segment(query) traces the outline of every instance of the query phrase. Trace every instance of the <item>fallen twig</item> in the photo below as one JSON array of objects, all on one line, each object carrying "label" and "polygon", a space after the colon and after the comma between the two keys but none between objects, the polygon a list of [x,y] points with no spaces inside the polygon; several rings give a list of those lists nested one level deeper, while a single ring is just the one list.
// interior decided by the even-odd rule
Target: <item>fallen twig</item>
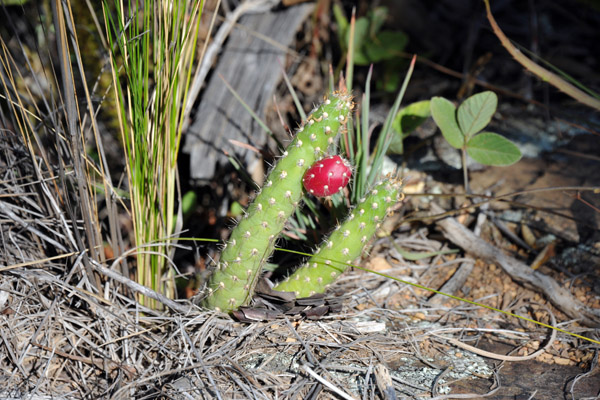
[{"label": "fallen twig", "polygon": [[[462,288],[472,271],[474,267],[474,262],[463,262],[460,266],[452,276],[439,290],[439,291],[444,293],[453,294],[457,292],[461,288]],[[432,305],[439,305],[449,298],[439,293],[435,293],[427,302],[427,304]]]},{"label": "fallen twig", "polygon": [[354,400],[354,398],[335,386],[327,380],[319,375],[314,371],[307,365],[303,363],[302,369],[329,389],[341,397],[348,400]]},{"label": "fallen twig", "polygon": [[[600,327],[600,311],[590,309],[573,297],[571,293],[552,278],[528,267],[527,265],[516,259],[505,254],[501,250],[478,237],[471,231],[459,223],[453,218],[446,218],[437,221],[446,238],[467,252],[477,257],[500,266],[514,280],[544,294],[551,303],[570,317],[576,319],[586,326],[595,327]],[[443,209],[432,202],[431,208],[434,213],[442,213]]]},{"label": "fallen twig", "polygon": [[128,379],[132,379],[137,373],[134,366],[125,365],[110,359],[103,355],[101,355],[96,359],[92,357],[84,357],[67,353],[57,349],[35,342],[31,342],[32,345],[53,353],[59,356],[73,361],[87,363],[85,364],[91,365],[103,371],[110,373],[116,369],[120,369],[124,372]]},{"label": "fallen twig", "polygon": [[[557,335],[557,331],[553,329],[550,337],[544,346],[533,353],[525,356],[514,356],[498,354],[480,349],[457,340],[433,333],[430,334],[441,339],[443,339],[456,346],[463,349],[487,358],[504,361],[524,361],[533,359],[544,353],[547,349],[551,347],[555,340]],[[551,319],[552,326],[556,326],[556,320],[554,315],[548,308],[547,310]]]},{"label": "fallen twig", "polygon": [[487,17],[495,34],[506,49],[515,59],[519,63],[528,70],[544,81],[549,83],[564,93],[575,99],[581,103],[600,111],[600,100],[588,94],[565,80],[559,76],[536,63],[527,57],[519,50],[515,47],[502,31],[496,22],[491,12],[489,0],[484,0]]},{"label": "fallen twig", "polygon": [[[186,315],[194,309],[190,306],[178,303],[155,291],[149,288],[139,284],[124,276],[119,273],[109,269],[98,263],[92,260],[91,264],[94,269],[101,274],[106,276],[128,287],[128,288],[145,296],[151,298],[160,302],[173,310]],[[115,264],[120,261],[118,259],[112,264]]]}]

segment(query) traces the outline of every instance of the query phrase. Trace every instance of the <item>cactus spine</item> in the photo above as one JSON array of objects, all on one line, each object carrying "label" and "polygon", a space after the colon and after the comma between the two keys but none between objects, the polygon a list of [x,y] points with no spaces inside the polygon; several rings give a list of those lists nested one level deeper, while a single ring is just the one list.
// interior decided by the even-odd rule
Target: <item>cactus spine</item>
[{"label": "cactus spine", "polygon": [[228,312],[247,304],[250,300],[262,266],[272,252],[286,221],[297,207],[303,196],[302,181],[303,174],[315,161],[324,155],[330,145],[334,145],[339,133],[343,128],[352,107],[351,95],[344,91],[332,93],[320,106],[313,110],[266,179],[263,187],[247,210],[246,214],[233,231],[223,251],[219,262],[209,281],[208,294],[204,301],[204,307]]},{"label": "cactus spine", "polygon": [[309,260],[282,282],[273,289],[280,291],[294,291],[298,297],[304,297],[323,292],[337,279],[356,258],[360,256],[365,246],[374,234],[380,223],[391,210],[394,205],[402,199],[401,186],[401,180],[391,178],[375,185],[366,198],[362,200],[342,224],[337,227],[330,236]]}]

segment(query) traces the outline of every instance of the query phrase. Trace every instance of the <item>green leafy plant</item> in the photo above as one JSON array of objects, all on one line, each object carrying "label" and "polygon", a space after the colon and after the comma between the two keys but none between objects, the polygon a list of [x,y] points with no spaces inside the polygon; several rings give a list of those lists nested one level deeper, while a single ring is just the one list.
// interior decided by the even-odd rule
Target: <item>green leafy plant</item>
[{"label": "green leafy plant", "polygon": [[[198,33],[202,2],[187,0],[177,0],[173,2],[146,0],[140,4],[116,0],[111,4],[106,0],[103,4],[106,29],[111,50],[113,84],[117,100],[121,135],[125,150],[134,234],[137,247],[137,279],[140,284],[174,298],[173,272],[166,262],[171,254],[174,228],[177,186],[177,158],[184,119],[184,113]],[[140,303],[153,308],[160,304],[140,296]]]},{"label": "green leafy plant", "polygon": [[387,153],[400,154],[404,154],[404,147],[403,143],[405,139],[427,119],[431,116],[430,105],[430,100],[425,100],[413,103],[401,109],[395,116],[392,126],[394,132],[394,136]]},{"label": "green leafy plant", "polygon": [[435,97],[431,99],[431,114],[446,140],[452,147],[461,150],[465,190],[469,193],[467,165],[466,158],[467,154],[476,161],[484,165],[505,166],[515,163],[521,159],[522,155],[518,147],[511,141],[496,133],[482,131],[489,123],[496,110],[498,101],[496,94],[490,91],[486,91],[474,95],[466,99],[458,108],[450,101],[442,97]]},{"label": "green leafy plant", "polygon": [[[382,29],[389,14],[388,8],[382,6],[373,8],[364,16],[356,19],[353,33],[350,29],[351,25],[340,6],[335,4],[333,10],[338,27],[338,35],[341,49],[346,54],[352,46],[353,63],[362,66],[383,62],[383,75],[381,81],[383,90],[392,92],[396,90],[400,81],[397,72],[401,62],[399,56],[403,53],[408,42],[408,36],[402,32]],[[349,45],[353,36],[353,46]]]},{"label": "green leafy plant", "polygon": [[[207,295],[202,304],[206,307],[228,312],[248,304],[251,300],[258,277],[265,266],[286,223],[308,192],[323,195],[332,194],[348,182],[347,177],[336,175],[350,173],[340,156],[326,157],[337,149],[337,140],[344,129],[353,105],[350,94],[343,90],[333,93],[311,113],[268,176],[265,184],[247,210],[244,216],[234,229],[223,251],[219,262],[209,281]],[[344,223],[336,228],[323,245],[308,262],[309,267],[301,267],[275,289],[295,292],[300,297],[324,291],[360,254],[380,223],[401,197],[401,185],[399,180],[389,177],[386,181],[376,184],[356,208],[350,212]],[[325,185],[328,175],[332,180],[331,192]],[[320,166],[331,169],[320,172]],[[311,176],[321,172],[323,176],[317,177]]]},{"label": "green leafy plant", "polygon": [[[228,312],[249,304],[260,273],[265,267],[285,224],[294,221],[292,214],[296,215],[296,222],[303,219],[297,208],[308,193],[330,195],[346,184],[349,180],[337,175],[348,172],[347,167],[336,166],[337,159],[340,163],[346,162],[337,156],[327,157],[337,151],[337,139],[343,134],[341,151],[349,155],[355,168],[349,203],[357,205],[349,210],[338,193],[330,197],[334,210],[347,216],[343,224],[337,224],[330,236],[308,261],[275,289],[293,291],[300,297],[324,291],[359,256],[379,225],[402,197],[400,180],[390,176],[378,183],[383,159],[394,135],[392,123],[414,68],[414,58],[401,89],[381,131],[373,152],[369,150],[368,106],[370,73],[367,80],[366,94],[363,100],[362,125],[358,117],[355,126],[348,123],[348,133],[345,126],[353,107],[350,94],[344,89],[327,96],[325,101],[312,111],[266,179],[265,184],[247,210],[245,215],[234,229],[208,284],[207,294],[203,302],[205,307]],[[305,172],[318,171],[320,164],[331,166],[331,188],[320,187],[325,183],[322,177],[306,179]],[[303,181],[307,189],[303,190]],[[308,206],[314,212],[314,206]]]}]

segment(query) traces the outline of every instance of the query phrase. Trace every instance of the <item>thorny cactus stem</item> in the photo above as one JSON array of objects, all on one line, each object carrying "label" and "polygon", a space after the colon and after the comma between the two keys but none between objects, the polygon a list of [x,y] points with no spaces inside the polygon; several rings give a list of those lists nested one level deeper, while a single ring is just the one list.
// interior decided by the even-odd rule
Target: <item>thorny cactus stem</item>
[{"label": "thorny cactus stem", "polygon": [[349,113],[353,106],[350,94],[343,90],[332,94],[320,105],[313,110],[266,179],[263,187],[247,210],[246,214],[233,231],[223,251],[219,262],[209,281],[207,296],[202,304],[208,308],[229,312],[249,303],[261,268],[273,251],[275,243],[288,219],[297,207],[303,196],[302,181],[303,174],[314,162],[325,154],[328,147],[334,145],[348,118]]},{"label": "thorny cactus stem", "polygon": [[397,203],[403,199],[401,191],[401,180],[394,178],[390,178],[377,184],[350,214],[342,224],[337,226],[330,236],[307,262],[282,282],[275,286],[274,290],[295,292],[298,297],[304,297],[323,292],[339,277],[354,260],[360,256],[367,243],[372,237],[382,221]]}]

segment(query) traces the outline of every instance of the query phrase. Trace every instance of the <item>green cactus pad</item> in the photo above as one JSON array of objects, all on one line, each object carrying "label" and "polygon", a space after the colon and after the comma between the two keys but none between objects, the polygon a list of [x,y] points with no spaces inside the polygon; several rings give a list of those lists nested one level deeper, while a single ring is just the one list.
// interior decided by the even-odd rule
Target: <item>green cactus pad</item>
[{"label": "green cactus pad", "polygon": [[352,262],[362,254],[364,248],[375,232],[377,228],[386,216],[402,197],[401,190],[401,181],[394,178],[390,178],[375,185],[366,198],[362,200],[345,221],[334,230],[329,237],[310,259],[285,280],[275,286],[274,290],[295,292],[298,297],[304,297],[323,292],[341,275]]},{"label": "green cactus pad", "polygon": [[353,106],[350,94],[344,92],[334,92],[320,105],[313,110],[266,179],[265,184],[248,209],[245,215],[233,231],[223,251],[219,262],[209,281],[207,296],[203,303],[204,307],[229,312],[249,303],[261,268],[273,251],[275,243],[288,219],[297,207],[303,196],[302,176],[309,167],[326,153],[328,147],[335,144]]}]

